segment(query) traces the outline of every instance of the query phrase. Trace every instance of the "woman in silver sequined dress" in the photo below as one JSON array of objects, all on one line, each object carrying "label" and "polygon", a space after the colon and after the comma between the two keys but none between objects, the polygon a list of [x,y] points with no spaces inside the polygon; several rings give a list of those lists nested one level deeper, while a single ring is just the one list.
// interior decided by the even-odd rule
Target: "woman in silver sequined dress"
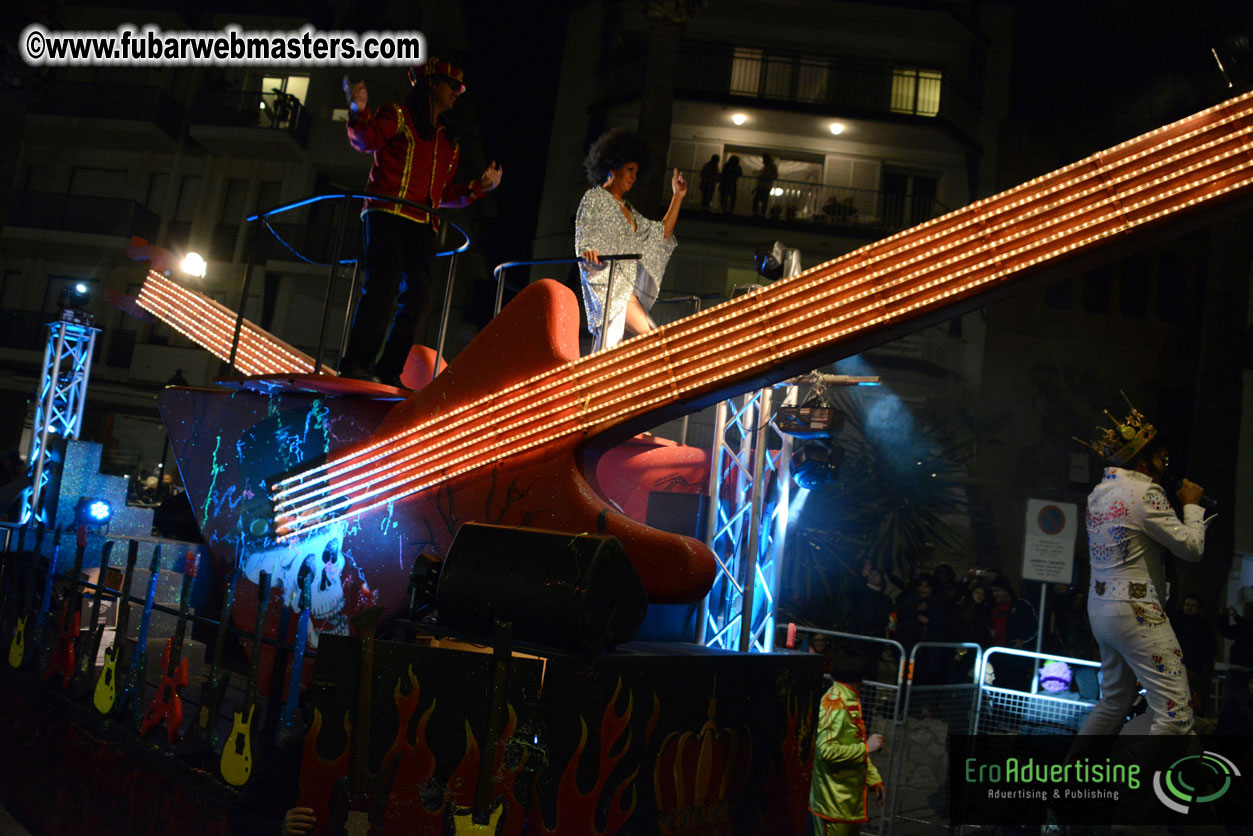
[{"label": "woman in silver sequined dress", "polygon": [[[648,151],[636,134],[620,129],[603,134],[592,146],[584,164],[591,187],[583,196],[577,213],[575,251],[581,259],[580,270],[588,329],[594,337],[593,351],[610,346],[629,336],[645,332],[654,327],[648,313],[657,297],[667,262],[677,243],[673,235],[681,203],[687,191],[687,183],[676,167],[671,180],[672,198],[662,221],[648,220],[626,200]],[[641,259],[615,262],[606,335],[601,334],[610,276],[609,264],[598,259],[600,254],[640,253]]]}]

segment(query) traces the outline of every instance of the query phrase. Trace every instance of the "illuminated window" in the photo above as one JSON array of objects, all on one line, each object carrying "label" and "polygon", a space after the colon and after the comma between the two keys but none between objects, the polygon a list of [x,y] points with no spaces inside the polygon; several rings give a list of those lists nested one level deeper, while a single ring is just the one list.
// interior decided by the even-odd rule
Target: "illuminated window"
[{"label": "illuminated window", "polygon": [[942,75],[940,71],[898,67],[893,70],[893,80],[890,105],[891,112],[928,116],[936,116],[939,112]]},{"label": "illuminated window", "polygon": [[792,101],[823,102],[827,94],[828,67],[826,59],[820,56],[799,56],[780,54],[766,54],[763,50],[751,48],[735,48],[733,55],[729,93],[734,94]]},{"label": "illuminated window", "polygon": [[764,61],[763,50],[747,48],[736,48],[734,52],[731,72],[730,93],[734,95],[742,95],[757,96],[760,88]]}]

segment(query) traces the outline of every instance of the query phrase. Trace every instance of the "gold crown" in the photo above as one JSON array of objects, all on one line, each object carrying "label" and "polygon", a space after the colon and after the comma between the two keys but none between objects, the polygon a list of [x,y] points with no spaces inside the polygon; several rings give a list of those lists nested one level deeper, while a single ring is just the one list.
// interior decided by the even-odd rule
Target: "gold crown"
[{"label": "gold crown", "polygon": [[1157,433],[1155,427],[1147,421],[1144,415],[1133,406],[1125,394],[1120,391],[1127,403],[1129,413],[1123,421],[1116,419],[1107,409],[1103,412],[1113,423],[1115,428],[1096,427],[1097,436],[1090,442],[1075,437],[1075,440],[1091,449],[1112,465],[1121,466],[1135,456]]}]

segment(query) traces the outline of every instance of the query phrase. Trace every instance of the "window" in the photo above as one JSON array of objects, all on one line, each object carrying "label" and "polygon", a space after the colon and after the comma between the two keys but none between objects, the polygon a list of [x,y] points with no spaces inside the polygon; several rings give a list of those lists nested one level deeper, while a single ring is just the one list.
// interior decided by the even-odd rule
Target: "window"
[{"label": "window", "polygon": [[303,106],[305,102],[309,84],[309,76],[268,76],[262,78],[262,93],[284,93],[293,97]]},{"label": "window", "polygon": [[224,200],[211,247],[212,258],[230,261],[234,256],[235,247],[240,226],[245,215],[245,205],[250,183],[247,178],[229,178]]},{"label": "window", "polygon": [[22,272],[9,270],[4,272],[3,281],[0,285],[0,308],[7,310],[14,310],[22,308],[21,303]]},{"label": "window", "polygon": [[[300,109],[303,105],[308,90],[309,78],[305,76],[268,76],[262,78],[261,107],[272,128],[290,128],[295,124]],[[266,121],[263,117],[262,124]]]},{"label": "window", "polygon": [[199,204],[202,178],[198,175],[186,175],[182,177],[177,200],[174,219],[170,223],[167,232],[167,237],[172,245],[178,247],[187,247],[192,225]]},{"label": "window", "polygon": [[915,172],[885,169],[883,173],[883,219],[889,228],[901,229],[916,225],[934,217],[939,211],[936,199],[938,188],[938,177]]},{"label": "window", "polygon": [[942,76],[941,71],[898,67],[893,70],[893,79],[890,106],[891,112],[928,116],[936,116],[939,110]]},{"label": "window", "polygon": [[165,208],[164,204],[170,175],[163,172],[156,172],[150,178],[145,204],[148,208],[159,214],[163,212]]},{"label": "window", "polygon": [[756,96],[760,89],[762,69],[764,61],[764,54],[762,50],[746,48],[736,48],[734,52],[731,71],[730,94]]},{"label": "window", "polygon": [[793,101],[824,102],[827,94],[828,70],[827,59],[820,56],[798,56],[791,54],[766,54],[763,50],[751,48],[735,48],[733,55],[729,92],[733,95],[741,95]]},{"label": "window", "polygon": [[1104,266],[1088,272],[1084,275],[1082,283],[1082,297],[1083,309],[1088,313],[1105,316],[1109,315],[1111,311],[1111,299],[1113,283],[1113,269],[1109,266]]},{"label": "window", "polygon": [[71,195],[110,198],[126,197],[126,172],[121,170],[74,167],[72,171],[70,190]]}]

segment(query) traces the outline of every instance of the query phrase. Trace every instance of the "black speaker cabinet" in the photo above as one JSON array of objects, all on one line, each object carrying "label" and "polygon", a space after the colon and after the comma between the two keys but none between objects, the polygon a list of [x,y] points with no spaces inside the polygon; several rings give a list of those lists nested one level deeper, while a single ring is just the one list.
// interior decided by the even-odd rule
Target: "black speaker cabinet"
[{"label": "black speaker cabinet", "polygon": [[614,536],[581,535],[525,528],[466,523],[458,530],[442,566],[435,601],[441,624],[490,636],[494,619],[512,622],[516,638],[595,653],[632,638],[647,613],[647,592],[619,541]]}]

